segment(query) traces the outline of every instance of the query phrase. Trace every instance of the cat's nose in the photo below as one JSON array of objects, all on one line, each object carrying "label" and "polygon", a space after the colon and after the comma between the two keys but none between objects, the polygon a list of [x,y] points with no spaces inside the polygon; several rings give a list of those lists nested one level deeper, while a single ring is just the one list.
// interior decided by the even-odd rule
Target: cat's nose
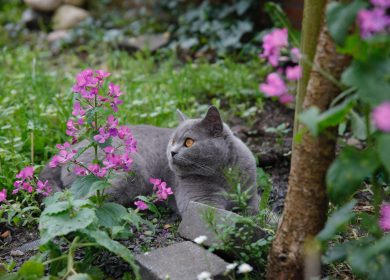
[{"label": "cat's nose", "polygon": [[177,153],[178,152],[171,151],[172,159]]}]

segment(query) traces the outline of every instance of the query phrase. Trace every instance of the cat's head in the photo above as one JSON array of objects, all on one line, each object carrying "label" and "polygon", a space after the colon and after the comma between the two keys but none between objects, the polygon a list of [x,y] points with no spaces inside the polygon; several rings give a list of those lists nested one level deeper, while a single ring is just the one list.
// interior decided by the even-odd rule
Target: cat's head
[{"label": "cat's head", "polygon": [[181,122],[172,135],[167,148],[167,155],[170,169],[178,176],[197,175],[209,176],[217,173],[224,165],[227,161],[230,150],[230,144],[229,137],[231,133],[228,127],[222,121],[217,108],[211,105],[205,117],[201,119],[188,119],[178,110],[178,114]]}]

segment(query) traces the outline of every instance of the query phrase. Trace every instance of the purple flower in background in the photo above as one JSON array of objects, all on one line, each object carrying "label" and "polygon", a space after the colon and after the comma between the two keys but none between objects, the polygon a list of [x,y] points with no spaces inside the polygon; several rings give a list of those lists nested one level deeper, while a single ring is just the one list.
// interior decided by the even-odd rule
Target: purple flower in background
[{"label": "purple flower in background", "polygon": [[292,48],[290,53],[291,55],[292,61],[297,63],[302,56],[300,50],[297,48]]},{"label": "purple flower in background", "polygon": [[279,102],[283,104],[287,104],[293,102],[294,100],[294,96],[290,94],[286,93],[279,97]]},{"label": "purple flower in background", "polygon": [[24,179],[24,180],[28,179],[32,179],[34,171],[34,168],[32,166],[28,166],[26,167],[19,172],[16,176],[16,178],[20,179]]},{"label": "purple flower in background", "polygon": [[4,187],[1,192],[0,190],[0,202],[2,202],[6,201],[7,197],[7,191]]},{"label": "purple flower in background", "polygon": [[385,8],[385,9],[390,7],[390,0],[371,0],[371,3],[376,6],[378,7]]},{"label": "purple flower in background", "polygon": [[84,116],[85,114],[85,110],[81,107],[80,102],[75,102],[73,108],[72,115],[75,116]]},{"label": "purple flower in background", "polygon": [[153,190],[156,191],[156,194],[159,201],[163,201],[167,199],[169,195],[172,195],[173,193],[172,189],[171,188],[167,186],[167,183],[157,178],[150,178],[149,180],[153,185]]},{"label": "purple flower in background", "polygon": [[139,200],[140,201],[135,201],[134,203],[137,207],[138,210],[142,211],[148,209],[148,205],[144,202]]},{"label": "purple flower in background", "polygon": [[39,180],[37,182],[37,193],[40,193],[44,195],[44,196],[48,196],[52,191],[52,190],[49,184],[48,185],[48,180],[47,180],[44,182],[43,182]]},{"label": "purple flower in background", "polygon": [[74,174],[78,175],[79,176],[85,176],[89,174],[89,172],[86,168],[79,166],[75,166],[73,170]]},{"label": "purple flower in background", "polygon": [[390,101],[387,101],[378,106],[373,110],[372,115],[373,120],[376,127],[380,130],[386,132],[390,132]]},{"label": "purple flower in background", "polygon": [[104,177],[107,173],[107,169],[103,167],[102,169],[99,164],[90,164],[89,163],[88,168],[96,177]]},{"label": "purple flower in background", "polygon": [[118,97],[122,95],[122,93],[120,89],[120,86],[118,85],[112,84],[114,83],[110,83],[109,86],[109,95],[113,97]]},{"label": "purple flower in background", "polygon": [[386,10],[379,8],[375,8],[371,10],[364,9],[359,11],[357,18],[358,23],[360,27],[361,38],[368,38],[376,33],[385,31],[390,24],[390,17],[386,15]]},{"label": "purple flower in background", "polygon": [[282,29],[275,29],[271,32],[264,36],[263,41],[263,47],[264,51],[263,52],[260,56],[267,59],[270,64],[274,67],[278,65],[280,56],[280,51],[283,47],[287,47],[288,45],[288,32],[286,28]]},{"label": "purple flower in background", "polygon": [[94,140],[99,143],[105,143],[106,140],[111,137],[110,133],[107,133],[104,128],[100,128],[99,130],[99,134],[98,134],[94,136]]},{"label": "purple flower in background", "polygon": [[285,83],[281,77],[276,73],[272,73],[267,76],[266,81],[265,83],[260,84],[260,89],[265,95],[270,97],[275,96],[281,96],[287,93],[288,89]]},{"label": "purple flower in background", "polygon": [[381,207],[380,212],[380,216],[379,225],[381,229],[385,232],[389,232],[390,230],[390,204],[383,204]]},{"label": "purple flower in background", "polygon": [[302,75],[302,71],[301,66],[297,65],[293,67],[290,67],[290,66],[286,68],[286,76],[288,80],[293,81],[298,80],[300,79]]}]

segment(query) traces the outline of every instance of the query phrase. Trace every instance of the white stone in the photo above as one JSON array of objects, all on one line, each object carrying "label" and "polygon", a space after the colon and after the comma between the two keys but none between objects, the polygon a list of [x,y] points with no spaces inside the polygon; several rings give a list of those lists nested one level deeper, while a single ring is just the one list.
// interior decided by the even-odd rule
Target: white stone
[{"label": "white stone", "polygon": [[68,37],[69,37],[70,31],[68,30],[55,30],[57,31],[50,32],[47,36],[47,41],[50,43],[52,43],[59,40],[64,39]]},{"label": "white stone", "polygon": [[25,3],[29,6],[35,10],[45,12],[51,12],[58,8],[61,5],[62,1],[63,0],[25,0]]},{"label": "white stone", "polygon": [[66,29],[70,29],[76,26],[87,18],[89,17],[89,13],[85,10],[74,6],[68,5],[61,5],[56,11],[53,17],[53,28],[56,30]]}]

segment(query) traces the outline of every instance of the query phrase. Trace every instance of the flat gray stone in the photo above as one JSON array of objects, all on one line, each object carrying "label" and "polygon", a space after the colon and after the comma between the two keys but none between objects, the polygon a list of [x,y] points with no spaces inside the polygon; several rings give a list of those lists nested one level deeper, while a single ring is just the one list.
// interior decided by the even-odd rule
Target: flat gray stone
[{"label": "flat gray stone", "polygon": [[[208,223],[205,221],[204,216],[208,213],[214,216],[214,222],[217,226],[220,225],[234,225],[236,219],[241,216],[237,214],[226,210],[213,207],[202,203],[191,201],[189,204],[187,209],[182,216],[182,220],[179,226],[178,231],[179,235],[184,238],[188,240],[193,240],[198,237],[203,235],[207,236],[207,240],[202,244],[209,247],[213,244],[220,244],[221,242],[217,237],[214,231],[211,230]],[[252,239],[257,240],[266,237],[267,234],[260,228],[256,228],[252,237]],[[236,242],[240,242],[239,240]]]},{"label": "flat gray stone", "polygon": [[178,243],[143,254],[134,256],[140,268],[141,279],[146,280],[196,280],[198,275],[203,272],[206,271],[210,273],[213,279],[227,279],[222,275],[225,272],[227,263],[219,257],[199,246],[189,241]]},{"label": "flat gray stone", "polygon": [[142,35],[138,37],[125,38],[120,41],[119,44],[122,47],[130,51],[145,50],[147,49],[153,52],[162,47],[166,45],[169,41],[170,36],[169,33],[163,33],[161,34],[148,34]]}]

